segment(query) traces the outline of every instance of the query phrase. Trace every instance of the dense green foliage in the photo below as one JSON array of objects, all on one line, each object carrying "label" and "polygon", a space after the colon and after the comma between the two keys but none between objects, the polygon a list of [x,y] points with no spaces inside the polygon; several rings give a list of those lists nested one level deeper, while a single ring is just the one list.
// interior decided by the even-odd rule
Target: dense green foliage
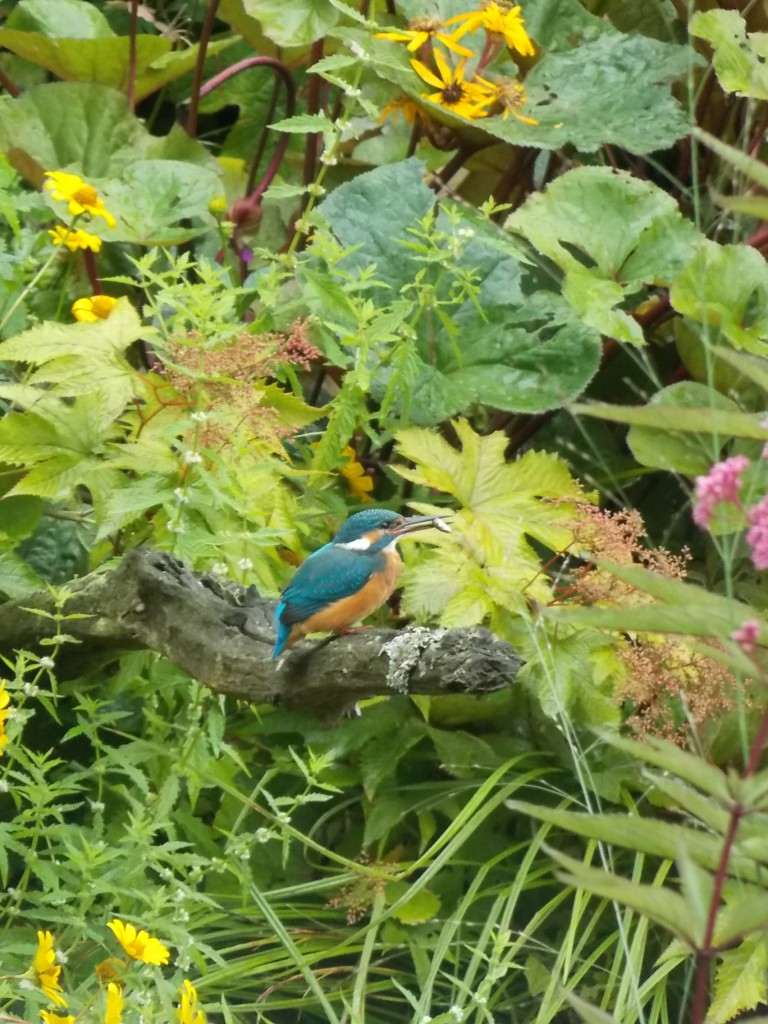
[{"label": "dense green foliage", "polygon": [[[722,1024],[768,1001],[765,640],[768,603],[768,266],[766,15],[658,0],[527,0],[523,7],[470,0],[229,0],[108,3],[103,0],[25,0],[0,7],[0,594],[23,603],[48,586],[57,594],[56,636],[44,649],[6,651],[0,688],[0,875],[9,895],[0,905],[0,1019],[53,1022],[292,1022],[441,1024],[563,1021]],[[426,533],[408,548],[400,602],[379,612],[382,625],[485,626],[522,652],[521,676],[491,695],[376,700],[333,728],[286,709],[245,706],[213,694],[152,651],[82,658],[79,674],[60,672],[61,648],[74,649],[66,603],[74,577],[111,569],[130,548],[150,544],[275,598],[302,559],[368,501],[400,510],[453,511],[451,535]],[[128,942],[115,917],[157,937]]]}]

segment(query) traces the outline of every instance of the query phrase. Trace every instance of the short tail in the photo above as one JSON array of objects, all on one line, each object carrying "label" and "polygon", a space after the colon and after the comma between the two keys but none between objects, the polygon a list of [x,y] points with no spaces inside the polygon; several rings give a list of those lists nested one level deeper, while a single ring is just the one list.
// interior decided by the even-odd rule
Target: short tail
[{"label": "short tail", "polygon": [[271,657],[273,660],[279,657],[285,648],[288,642],[292,628],[292,626],[281,621],[281,617],[285,607],[285,603],[281,602],[278,606],[275,613],[276,635],[276,640]]}]

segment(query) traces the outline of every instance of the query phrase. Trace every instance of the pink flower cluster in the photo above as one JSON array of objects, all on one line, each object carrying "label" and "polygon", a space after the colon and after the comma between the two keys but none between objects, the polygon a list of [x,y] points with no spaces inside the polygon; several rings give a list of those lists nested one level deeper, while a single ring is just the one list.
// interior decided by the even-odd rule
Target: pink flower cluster
[{"label": "pink flower cluster", "polygon": [[749,509],[748,516],[750,526],[747,532],[746,539],[751,549],[753,562],[756,568],[762,570],[768,569],[768,496],[765,496],[755,505]]},{"label": "pink flower cluster", "polygon": [[750,465],[750,460],[743,455],[734,456],[714,465],[706,476],[697,477],[695,483],[695,502],[693,510],[693,518],[695,523],[702,528],[708,528],[716,506],[722,502],[740,505],[738,494],[741,484],[741,473]]},{"label": "pink flower cluster", "polygon": [[759,638],[760,630],[760,623],[756,620],[751,619],[744,621],[740,627],[731,634],[731,639],[738,643],[746,654],[750,654],[754,652]]},{"label": "pink flower cluster", "polygon": [[[739,493],[742,484],[741,475],[750,464],[750,460],[743,455],[734,456],[714,465],[707,474],[696,478],[695,485],[695,498],[692,516],[697,525],[704,529],[708,528],[717,505],[724,502],[742,508]],[[768,570],[768,494],[746,511],[749,525],[745,538],[751,550],[752,561],[758,570]]]}]

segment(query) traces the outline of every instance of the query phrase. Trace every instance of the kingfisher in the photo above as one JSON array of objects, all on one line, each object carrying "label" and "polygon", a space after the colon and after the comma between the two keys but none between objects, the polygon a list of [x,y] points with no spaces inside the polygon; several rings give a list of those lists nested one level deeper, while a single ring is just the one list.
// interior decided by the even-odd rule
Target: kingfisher
[{"label": "kingfisher", "polygon": [[402,565],[396,543],[405,535],[433,527],[447,533],[451,530],[440,515],[403,517],[389,509],[371,508],[354,514],[347,519],[330,542],[310,555],[300,567],[282,594],[275,613],[277,635],[272,657],[277,658],[285,649],[307,633],[323,631],[341,633],[354,623],[366,617],[385,602],[396,587]]}]

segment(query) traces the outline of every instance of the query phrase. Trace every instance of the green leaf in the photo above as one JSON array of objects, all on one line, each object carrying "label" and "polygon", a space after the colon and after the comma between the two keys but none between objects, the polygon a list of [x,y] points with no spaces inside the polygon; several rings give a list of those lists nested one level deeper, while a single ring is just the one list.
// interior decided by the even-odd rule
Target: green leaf
[{"label": "green leaf", "polygon": [[222,192],[221,178],[214,171],[179,160],[135,160],[124,173],[121,182],[104,183],[102,190],[106,205],[119,219],[118,226],[107,234],[110,240],[130,241],[149,246],[155,245],[168,246],[187,241],[215,222],[208,210],[209,201]]},{"label": "green leaf", "polygon": [[586,323],[601,332],[632,343],[643,343],[639,324],[615,306],[647,284],[668,284],[691,258],[695,241],[701,237],[695,227],[682,217],[675,201],[655,185],[605,167],[580,167],[556,178],[543,193],[535,193],[507,219],[506,228],[520,234],[565,272],[564,295]]},{"label": "green leaf", "polygon": [[[422,888],[411,896],[392,915],[403,924],[412,925],[422,924],[435,918],[439,914],[442,904],[440,898],[427,888]],[[406,882],[390,882],[385,887],[385,896],[387,904],[392,904],[407,894],[410,887]]]},{"label": "green leaf", "polygon": [[0,590],[8,599],[13,600],[20,598],[36,590],[44,589],[45,583],[27,562],[11,551],[2,551],[0,555]]},{"label": "green leaf", "polygon": [[[452,522],[453,535],[437,535],[424,541],[436,550],[428,557],[423,556],[405,576],[404,606],[410,614],[438,616],[443,625],[470,625],[482,621],[497,607],[515,608],[525,592],[528,599],[550,601],[548,583],[540,571],[540,560],[527,538],[534,538],[554,551],[567,547],[572,535],[562,526],[568,499],[581,493],[565,465],[555,455],[529,451],[513,464],[505,460],[507,437],[501,432],[479,436],[466,421],[456,420],[453,425],[462,447],[460,452],[434,431],[412,427],[395,433],[398,453],[413,462],[415,467],[394,466],[395,472],[419,485],[455,496],[462,507]],[[432,506],[423,505],[423,512],[436,511]]]},{"label": "green leaf", "polygon": [[[512,118],[490,117],[474,123],[479,130],[510,143],[556,150],[569,142],[582,152],[593,152],[605,144],[614,144],[633,153],[644,154],[670,147],[689,132],[689,116],[672,95],[669,84],[685,75],[700,60],[691,48],[652,39],[645,36],[605,33],[570,50],[545,53],[526,77],[525,86],[529,99],[523,113],[538,120],[538,124],[529,125]],[[443,120],[442,108],[426,103],[427,107]],[[460,120],[450,116],[451,124]]]},{"label": "green leaf", "polygon": [[761,162],[739,149],[728,144],[695,126],[692,132],[694,136],[712,150],[724,160],[752,180],[768,189],[768,168]]},{"label": "green leaf", "polygon": [[[735,948],[723,951],[716,971],[713,996],[707,1013],[706,1024],[724,1024],[765,1002],[768,995],[766,980],[768,973],[768,949],[764,935],[749,936]],[[758,1018],[750,1018],[753,1022]]]},{"label": "green leaf", "polygon": [[725,91],[761,100],[768,99],[768,69],[765,62],[768,57],[768,34],[764,32],[747,33],[745,18],[735,10],[696,11],[690,19],[689,33],[710,43],[714,49],[713,65],[719,82]]},{"label": "green leaf", "polygon": [[[707,473],[713,461],[713,446],[710,432],[699,434],[647,426],[632,425],[627,435],[627,443],[638,462],[643,465],[693,476]],[[687,410],[682,414],[678,412],[679,420],[685,420],[688,409],[700,409],[708,405],[715,409],[726,410],[739,414],[739,409],[736,403],[713,389],[701,384],[685,381],[667,387],[654,394],[646,409],[650,411],[652,407],[671,406],[678,410]]]},{"label": "green leaf", "polygon": [[293,0],[287,5],[284,0],[242,0],[243,11],[250,17],[259,21],[264,34],[278,46],[293,47],[305,46],[326,35],[338,23],[339,13],[328,0]]},{"label": "green leaf", "polygon": [[721,444],[733,437],[749,438],[763,441],[768,440],[768,430],[761,425],[764,416],[732,411],[722,408],[686,407],[685,417],[681,417],[679,410],[673,405],[658,403],[644,406],[615,406],[604,403],[576,404],[572,407],[574,412],[615,422],[679,432],[713,436],[720,439]]},{"label": "green leaf", "polygon": [[295,134],[303,134],[335,132],[336,128],[333,121],[324,114],[299,114],[270,124],[268,127],[274,130]]},{"label": "green leaf", "polygon": [[[505,804],[509,809],[558,826],[576,834],[673,861],[681,845],[685,846],[694,862],[711,871],[715,871],[721,861],[723,837],[654,818],[642,818],[638,816],[615,814],[587,814],[540,806],[516,800],[506,800]],[[735,852],[727,866],[728,873],[755,882],[762,877],[762,867],[751,858]]]},{"label": "green leaf", "polygon": [[[126,99],[121,93],[100,84],[76,82],[57,82],[34,86],[15,99],[8,96],[0,96],[0,148],[7,153],[10,163],[39,189],[42,183],[44,171],[65,168],[73,170],[91,179],[118,177],[143,156],[163,157],[167,146],[178,148],[179,132],[173,130],[165,140],[151,136],[143,125],[129,110]],[[187,160],[197,153],[196,162],[212,160],[200,144],[186,137],[184,153],[177,154]]]},{"label": "green leaf", "polygon": [[0,498],[0,534],[13,541],[18,541],[34,532],[43,514],[44,504],[39,498],[24,496]]},{"label": "green leaf", "polygon": [[386,165],[361,175],[333,190],[319,208],[334,234],[345,248],[356,247],[355,252],[345,258],[344,265],[349,271],[376,265],[376,278],[387,283],[396,291],[414,278],[417,266],[401,242],[409,237],[408,229],[414,227],[434,205],[435,195],[424,183],[425,167],[421,161],[413,157],[399,163]]},{"label": "green leaf", "polygon": [[768,353],[768,268],[762,255],[752,247],[744,245],[721,245],[704,240],[688,264],[675,280],[670,291],[670,303],[680,313],[698,322],[718,329],[737,348],[760,354]]},{"label": "green leaf", "polygon": [[54,39],[66,38],[83,40],[113,38],[115,34],[103,13],[91,3],[84,0],[19,0],[5,23],[10,28],[29,33],[37,32]]},{"label": "green leaf", "polygon": [[545,847],[550,856],[566,869],[567,873],[558,873],[561,880],[570,885],[610,900],[615,900],[633,909],[651,921],[661,925],[693,949],[701,948],[704,930],[703,926],[695,927],[688,901],[682,896],[664,887],[639,884],[602,870],[588,866],[549,847]]}]

